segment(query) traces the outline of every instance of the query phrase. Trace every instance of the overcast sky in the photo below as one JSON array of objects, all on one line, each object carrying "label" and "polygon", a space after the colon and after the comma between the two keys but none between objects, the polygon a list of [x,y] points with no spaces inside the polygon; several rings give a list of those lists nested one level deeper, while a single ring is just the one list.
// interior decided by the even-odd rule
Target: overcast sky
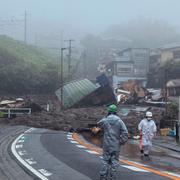
[{"label": "overcast sky", "polygon": [[0,18],[9,18],[13,16],[21,18],[25,9],[27,9],[29,22],[31,29],[35,27],[39,24],[43,26],[44,24],[48,24],[46,30],[52,32],[54,30],[59,31],[60,28],[69,33],[72,31],[78,31],[84,33],[99,33],[103,31],[109,27],[109,26],[119,24],[123,22],[126,22],[139,16],[166,21],[175,26],[180,26],[180,20],[179,22],[180,12],[179,8],[180,6],[180,0],[0,0],[1,3],[0,8]]}]

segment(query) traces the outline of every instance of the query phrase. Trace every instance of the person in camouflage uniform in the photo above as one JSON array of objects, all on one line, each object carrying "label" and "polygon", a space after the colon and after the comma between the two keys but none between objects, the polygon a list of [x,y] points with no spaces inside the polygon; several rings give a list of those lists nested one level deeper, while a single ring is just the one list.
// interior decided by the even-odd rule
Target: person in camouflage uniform
[{"label": "person in camouflage uniform", "polygon": [[128,138],[128,132],[126,127],[122,120],[117,115],[117,106],[113,104],[108,107],[108,113],[107,117],[104,118],[98,122],[98,127],[100,127],[103,131],[104,132],[103,137],[103,153],[102,164],[100,172],[100,180],[107,180],[108,176],[110,177],[110,180],[116,180],[117,176],[117,170],[119,163],[119,159],[120,147],[127,142]]}]

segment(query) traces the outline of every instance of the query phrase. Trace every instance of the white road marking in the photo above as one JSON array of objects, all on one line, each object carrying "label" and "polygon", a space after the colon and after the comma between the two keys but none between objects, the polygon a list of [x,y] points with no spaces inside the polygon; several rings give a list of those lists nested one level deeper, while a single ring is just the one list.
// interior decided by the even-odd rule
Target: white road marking
[{"label": "white road marking", "polygon": [[27,130],[23,133],[29,133],[33,131],[34,129],[35,131],[35,128],[31,128]]},{"label": "white road marking", "polygon": [[149,171],[135,167],[135,166],[121,165],[121,166],[134,171],[139,172],[149,172]]},{"label": "white road marking", "polygon": [[133,163],[139,165],[146,167],[150,167],[150,166],[137,162],[128,160],[128,161]]},{"label": "white road marking", "polygon": [[69,140],[75,140],[73,138],[69,137],[66,138]]},{"label": "white road marking", "polygon": [[48,171],[44,169],[39,169],[39,173],[40,172],[45,176],[51,176],[53,174]]},{"label": "white road marking", "polygon": [[86,147],[81,145],[75,145],[80,148],[86,149]]},{"label": "white road marking", "polygon": [[78,144],[78,142],[74,141],[71,140],[70,142],[74,144]]},{"label": "white road marking", "polygon": [[19,139],[24,140],[26,137],[24,135]]},{"label": "white road marking", "polygon": [[19,141],[18,139],[18,143],[24,143],[25,141],[20,139]]},{"label": "white road marking", "polygon": [[17,152],[15,146],[16,148],[16,145],[17,141],[25,134],[21,134],[18,138],[16,138],[14,142],[13,142],[11,146],[11,150],[13,154],[20,163],[24,166],[35,175],[42,180],[49,180],[48,178],[44,176],[39,172],[36,170],[31,166],[24,160],[23,160],[19,154]]},{"label": "white road marking", "polygon": [[163,171],[161,172],[166,173],[170,175],[175,176],[179,178],[180,178],[180,174],[170,172],[166,171]]},{"label": "white road marking", "polygon": [[66,134],[70,135],[74,134],[69,132]]},{"label": "white road marking", "polygon": [[18,153],[20,156],[27,155],[27,153],[24,149],[24,151],[18,151]]},{"label": "white road marking", "polygon": [[[125,165],[121,165],[122,167],[138,172],[146,172],[150,173],[150,171],[146,170],[133,166]],[[166,171],[162,171],[160,172],[165,173],[179,178],[180,176],[180,174],[170,172]],[[133,163],[139,165],[146,167],[150,167],[150,166],[137,162],[128,160],[128,161]],[[87,152],[93,154],[100,154],[96,152],[94,152],[96,151],[84,150]],[[87,147],[80,145],[75,145],[80,148],[88,149]],[[98,157],[101,159],[104,157],[100,156]],[[123,156],[120,156],[120,159],[123,159]],[[76,143],[74,142],[70,141],[73,143]]]},{"label": "white road marking", "polygon": [[25,159],[26,162],[28,162],[28,164],[33,165],[33,164],[37,164],[37,162],[32,159],[34,158],[29,158],[31,159]]},{"label": "white road marking", "polygon": [[24,145],[20,144],[15,146],[17,150],[18,149],[24,147],[22,146]]},{"label": "white road marking", "polygon": [[67,134],[67,137],[72,137],[72,135],[71,134]]},{"label": "white road marking", "polygon": [[100,154],[96,152],[95,151],[87,150],[86,150],[86,152],[93,154]]}]

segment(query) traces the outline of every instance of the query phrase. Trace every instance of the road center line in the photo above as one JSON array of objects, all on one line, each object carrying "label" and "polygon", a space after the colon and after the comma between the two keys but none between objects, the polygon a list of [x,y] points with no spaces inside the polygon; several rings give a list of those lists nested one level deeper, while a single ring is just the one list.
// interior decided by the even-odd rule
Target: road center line
[{"label": "road center line", "polygon": [[[156,170],[149,167],[146,167],[136,163],[131,162],[127,160],[120,160],[122,159],[118,160],[122,163],[132,166],[133,166],[140,169],[150,172],[151,172],[158,175],[169,178],[175,180],[180,180],[179,177],[178,177],[173,173],[169,174],[171,173],[168,173],[161,171]],[[102,150],[100,148],[96,148],[93,146],[84,142],[82,139],[80,139],[77,133],[73,133],[72,137],[73,137],[75,141],[77,141],[80,145],[84,146],[88,149],[94,151],[95,151],[100,154],[102,154]]]},{"label": "road center line", "polygon": [[135,166],[121,165],[121,166],[129,169],[137,172],[150,172],[136,167]]},{"label": "road center line", "polygon": [[81,145],[75,145],[80,148],[86,149],[86,147]]},{"label": "road center line", "polygon": [[100,154],[98,152],[89,150],[87,150],[85,151],[91,154]]}]

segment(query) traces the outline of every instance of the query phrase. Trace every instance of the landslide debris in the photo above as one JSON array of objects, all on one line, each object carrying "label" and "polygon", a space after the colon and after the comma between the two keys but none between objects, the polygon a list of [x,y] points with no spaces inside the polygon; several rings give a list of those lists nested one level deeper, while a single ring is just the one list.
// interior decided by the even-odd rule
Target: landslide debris
[{"label": "landslide debris", "polygon": [[[18,96],[25,100],[25,107],[32,107],[32,115],[23,115],[8,119],[9,118],[0,118],[0,125],[3,124],[18,125],[22,125],[39,128],[44,128],[56,130],[61,130],[66,131],[86,129],[90,128],[93,126],[95,126],[98,121],[107,115],[107,110],[106,106],[100,106],[84,108],[73,108],[61,111],[58,99],[53,95],[31,95],[27,96]],[[126,125],[131,136],[138,134],[137,126],[140,121],[144,116],[144,112],[136,109],[144,109],[144,107],[139,108],[132,106],[123,105],[119,105],[118,110],[119,115]],[[156,124],[159,126],[160,122],[163,118],[163,112],[164,112],[163,108],[152,107],[149,109],[149,107],[145,107],[147,108],[152,111],[156,120]],[[8,99],[11,100],[17,99],[17,97],[11,96],[0,96],[0,100],[4,100]],[[50,107],[50,112],[47,112],[47,103]],[[124,108],[124,115],[120,114]],[[135,108],[136,110],[131,111]]]},{"label": "landslide debris", "polygon": [[[13,125],[24,125],[32,127],[41,128],[46,128],[56,130],[70,131],[74,130],[78,130],[84,128],[88,128],[96,124],[99,120],[105,116],[106,116],[106,107],[88,107],[90,108],[86,108],[70,109],[66,110],[57,112],[58,111],[50,112],[43,111],[39,112],[36,112],[30,115],[15,117],[17,118],[7,119],[0,119],[1,123],[7,123]],[[131,111],[127,116],[120,116],[126,125],[130,134],[130,135],[134,135],[138,134],[137,126],[141,119],[143,118],[144,114],[143,112],[135,112]],[[160,122],[161,118],[162,118],[161,113],[162,110],[155,108],[151,110],[155,113],[157,126]]]}]

